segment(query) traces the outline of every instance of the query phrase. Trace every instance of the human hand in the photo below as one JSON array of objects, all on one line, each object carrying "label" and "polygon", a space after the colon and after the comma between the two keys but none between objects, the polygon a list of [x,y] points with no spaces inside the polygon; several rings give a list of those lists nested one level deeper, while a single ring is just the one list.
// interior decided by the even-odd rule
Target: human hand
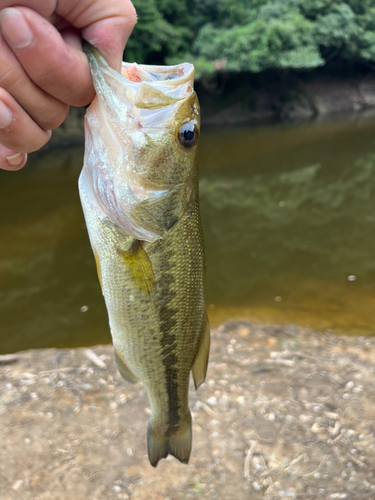
[{"label": "human hand", "polygon": [[65,120],[70,106],[83,106],[89,104],[95,95],[87,58],[82,50],[81,39],[85,39],[99,50],[113,68],[120,68],[124,48],[136,22],[136,12],[130,0],[22,0],[22,6],[15,0],[0,0],[0,168],[7,170],[18,170],[24,166],[27,160],[27,153],[40,149],[50,138],[52,129],[56,128]]}]

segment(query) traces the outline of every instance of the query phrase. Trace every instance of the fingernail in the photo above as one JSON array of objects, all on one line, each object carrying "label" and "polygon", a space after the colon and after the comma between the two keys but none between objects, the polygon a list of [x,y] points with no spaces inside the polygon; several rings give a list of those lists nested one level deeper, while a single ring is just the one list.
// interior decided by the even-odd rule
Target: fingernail
[{"label": "fingernail", "polygon": [[33,34],[21,11],[14,8],[6,8],[0,11],[0,22],[1,30],[6,40],[10,46],[16,49],[24,48],[30,45],[33,39]]},{"label": "fingernail", "polygon": [[6,106],[4,102],[0,100],[0,129],[6,128],[11,123],[13,116],[11,110]]},{"label": "fingernail", "polygon": [[9,164],[13,166],[17,166],[21,164],[24,160],[25,153],[16,153],[15,155],[7,157],[5,157]]}]

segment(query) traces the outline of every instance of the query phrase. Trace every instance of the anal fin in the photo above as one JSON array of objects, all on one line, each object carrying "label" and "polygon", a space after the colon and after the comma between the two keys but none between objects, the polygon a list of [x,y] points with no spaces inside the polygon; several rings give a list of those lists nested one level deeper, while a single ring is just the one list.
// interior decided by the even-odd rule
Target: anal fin
[{"label": "anal fin", "polygon": [[210,343],[210,328],[207,313],[205,310],[203,321],[202,324],[202,329],[198,348],[191,371],[196,389],[204,382],[206,375],[209,355]]},{"label": "anal fin", "polygon": [[118,354],[116,350],[115,351],[115,358],[118,369],[119,372],[124,379],[130,383],[134,384],[138,382],[139,380],[128,367]]}]

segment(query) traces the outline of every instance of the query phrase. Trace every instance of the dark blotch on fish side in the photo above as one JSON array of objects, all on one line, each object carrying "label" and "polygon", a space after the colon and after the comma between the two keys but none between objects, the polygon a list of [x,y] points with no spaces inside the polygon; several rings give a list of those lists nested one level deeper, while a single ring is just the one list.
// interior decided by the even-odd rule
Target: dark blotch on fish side
[{"label": "dark blotch on fish side", "polygon": [[171,264],[172,252],[165,249],[165,256],[162,277],[157,283],[160,300],[160,309],[159,313],[160,323],[160,329],[162,333],[161,344],[163,354],[162,361],[165,368],[167,386],[168,400],[168,424],[167,435],[171,434],[175,429],[179,422],[179,416],[178,412],[179,406],[178,395],[177,372],[177,364],[178,360],[175,350],[176,340],[176,334],[173,330],[177,324],[175,317],[179,311],[168,306],[175,297],[175,292],[172,291],[171,287],[174,282],[174,277],[171,273],[172,269]]}]

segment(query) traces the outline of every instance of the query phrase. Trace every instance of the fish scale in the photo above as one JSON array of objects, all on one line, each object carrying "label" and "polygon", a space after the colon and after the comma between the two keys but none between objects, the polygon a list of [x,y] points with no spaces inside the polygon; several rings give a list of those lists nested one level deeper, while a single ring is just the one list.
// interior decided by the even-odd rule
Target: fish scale
[{"label": "fish scale", "polygon": [[[208,361],[209,329],[204,300],[204,249],[198,202],[198,174],[196,162],[196,145],[184,144],[183,126],[187,125],[196,132],[187,134],[187,141],[196,140],[199,133],[198,101],[192,89],[193,67],[187,64],[174,67],[140,66],[136,68],[123,62],[122,76],[113,71],[94,48],[86,46],[97,95],[87,112],[85,123],[86,137],[85,160],[79,183],[80,194],[88,231],[107,308],[117,363],[121,375],[130,382],[142,381],[150,400],[151,414],[148,429],[148,451],[151,464],[155,466],[170,453],[184,463],[188,462],[192,442],[191,416],[188,406],[189,375],[192,370],[196,389],[204,380]],[[155,78],[145,86],[141,76],[147,79],[147,71]],[[141,75],[137,81],[126,79],[129,74]],[[113,107],[121,99],[121,105]]]}]

